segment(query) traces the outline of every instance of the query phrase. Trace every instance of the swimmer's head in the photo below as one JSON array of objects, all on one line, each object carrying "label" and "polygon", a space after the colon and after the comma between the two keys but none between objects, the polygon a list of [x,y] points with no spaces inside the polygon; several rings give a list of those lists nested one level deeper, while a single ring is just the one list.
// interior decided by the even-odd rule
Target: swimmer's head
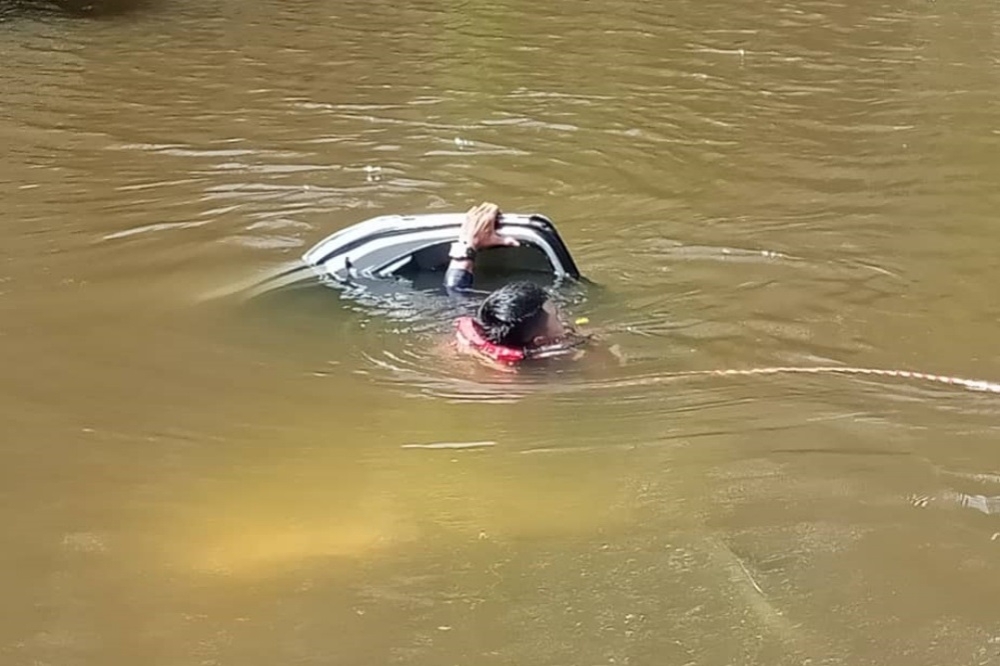
[{"label": "swimmer's head", "polygon": [[534,283],[522,281],[509,284],[491,293],[480,306],[477,319],[485,337],[492,343],[508,347],[529,348],[551,344],[566,336],[567,330],[560,320],[558,310],[546,291]]}]

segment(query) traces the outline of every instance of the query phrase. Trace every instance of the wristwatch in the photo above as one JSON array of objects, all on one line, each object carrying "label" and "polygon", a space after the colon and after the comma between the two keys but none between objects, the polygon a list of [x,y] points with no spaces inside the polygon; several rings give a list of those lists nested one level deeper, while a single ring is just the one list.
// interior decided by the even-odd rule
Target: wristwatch
[{"label": "wristwatch", "polygon": [[449,252],[449,258],[455,260],[470,260],[474,259],[477,253],[477,250],[465,241],[457,241],[451,244]]}]

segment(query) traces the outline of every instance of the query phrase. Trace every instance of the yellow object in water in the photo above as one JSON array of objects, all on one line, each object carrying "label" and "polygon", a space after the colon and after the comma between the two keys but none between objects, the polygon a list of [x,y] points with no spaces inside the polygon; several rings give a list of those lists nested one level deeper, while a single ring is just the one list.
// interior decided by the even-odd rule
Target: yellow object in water
[{"label": "yellow object in water", "polygon": [[575,320],[575,324],[578,325],[585,325],[590,323],[590,322],[589,318],[585,317],[580,317]]}]

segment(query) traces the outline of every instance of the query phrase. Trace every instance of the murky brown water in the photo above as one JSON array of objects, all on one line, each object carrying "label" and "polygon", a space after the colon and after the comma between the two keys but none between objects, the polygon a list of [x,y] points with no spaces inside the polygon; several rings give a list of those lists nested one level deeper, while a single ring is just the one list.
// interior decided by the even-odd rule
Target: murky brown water
[{"label": "murky brown water", "polygon": [[[918,664],[1000,664],[1000,398],[992,394],[904,380],[818,375],[668,379],[677,370],[842,364],[914,370],[998,381],[1000,104],[1000,10],[993,2],[572,2],[426,3],[150,0],[137,10],[84,20],[5,5],[0,24],[0,411],[2,415],[0,652],[4,664]],[[285,266],[328,232],[379,213],[461,210],[481,198],[555,218],[585,273],[598,283],[576,305],[629,359],[511,380],[480,373],[433,352],[440,332],[410,312],[366,312],[321,287],[247,299],[246,285]]]}]

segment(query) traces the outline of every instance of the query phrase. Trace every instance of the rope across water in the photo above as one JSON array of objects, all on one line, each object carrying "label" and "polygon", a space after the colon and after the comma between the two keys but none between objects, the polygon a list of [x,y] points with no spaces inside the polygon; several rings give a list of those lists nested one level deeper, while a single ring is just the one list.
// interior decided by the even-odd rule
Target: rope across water
[{"label": "rope across water", "polygon": [[709,376],[731,377],[788,374],[837,374],[885,377],[923,381],[961,387],[970,390],[1000,394],[1000,383],[957,377],[904,370],[832,366],[800,367],[789,366],[787,367],[778,366],[742,369],[698,370],[674,372],[659,376],[664,380],[674,378]]}]

